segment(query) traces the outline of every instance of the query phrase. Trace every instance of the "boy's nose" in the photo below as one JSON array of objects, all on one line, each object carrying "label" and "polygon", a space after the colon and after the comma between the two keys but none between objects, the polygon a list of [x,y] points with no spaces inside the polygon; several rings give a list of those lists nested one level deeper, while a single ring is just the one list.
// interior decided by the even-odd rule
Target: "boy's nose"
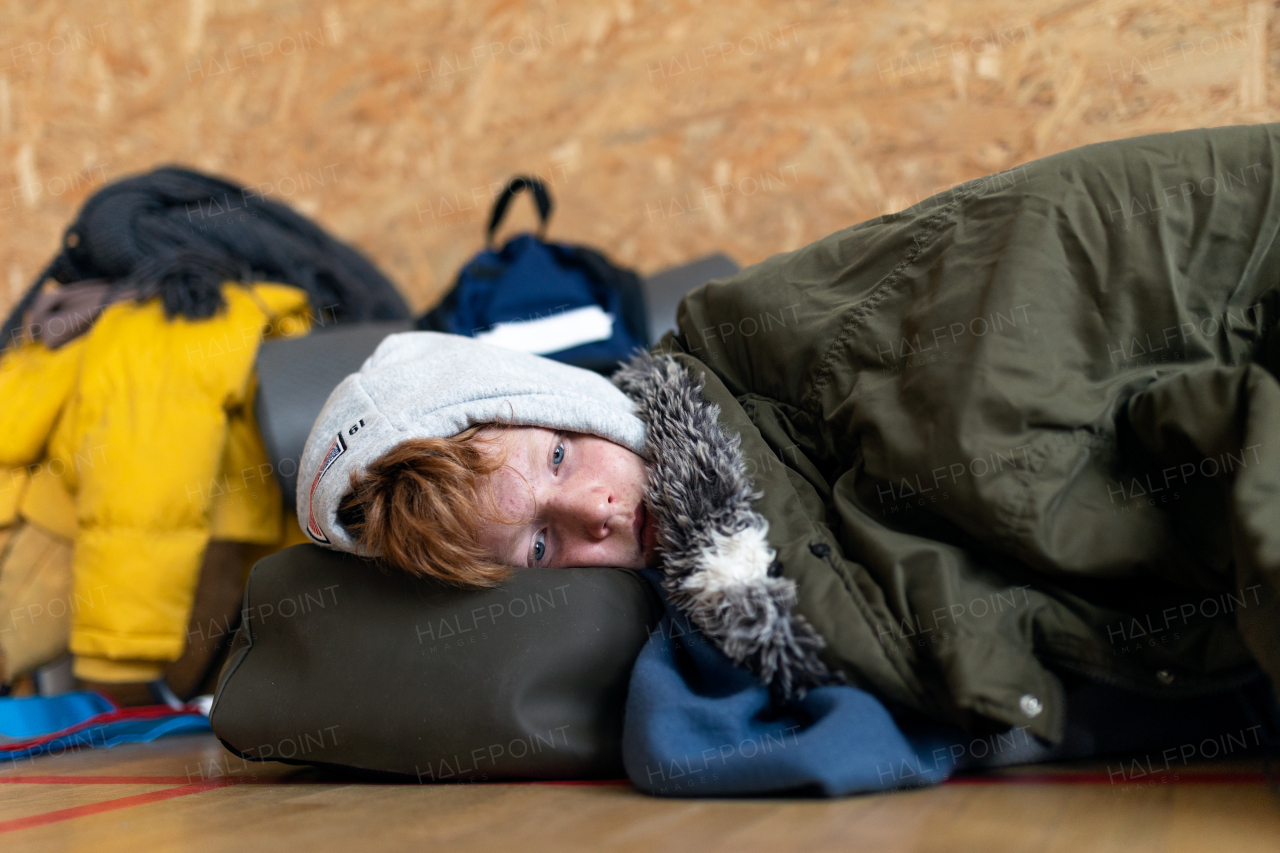
[{"label": "boy's nose", "polygon": [[605,484],[598,484],[592,487],[584,488],[566,497],[563,508],[570,522],[590,538],[598,540],[606,538],[612,531],[611,524],[620,512],[620,503],[611,489]]}]

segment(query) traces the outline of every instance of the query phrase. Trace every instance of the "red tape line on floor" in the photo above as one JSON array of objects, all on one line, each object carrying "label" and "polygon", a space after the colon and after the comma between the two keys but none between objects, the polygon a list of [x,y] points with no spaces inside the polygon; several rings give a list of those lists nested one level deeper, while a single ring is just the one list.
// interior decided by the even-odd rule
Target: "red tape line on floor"
[{"label": "red tape line on floor", "polygon": [[[293,780],[278,777],[232,776],[192,783],[175,776],[31,776],[0,778],[0,783],[20,784],[75,785],[175,785],[163,790],[138,794],[0,822],[0,834],[152,803],[240,784],[352,784],[344,781],[310,780]],[[958,785],[1081,784],[1096,785],[1113,784],[1114,780],[1104,773],[1076,773],[1034,774],[1025,773],[997,776],[963,776],[953,778],[944,784]],[[1227,772],[1180,773],[1170,784],[1259,784],[1269,781],[1264,772]],[[567,780],[524,783],[491,783],[496,784],[597,785],[627,785],[626,780]],[[1125,784],[1142,783],[1140,779],[1126,779]]]},{"label": "red tape line on floor", "polygon": [[159,791],[145,793],[74,807],[22,818],[0,821],[0,834],[63,821],[166,800],[198,793],[236,783],[223,780],[216,780],[183,785]]},{"label": "red tape line on floor", "polygon": [[[343,781],[301,780],[295,781],[274,777],[230,776],[214,780],[182,784],[162,790],[113,799],[0,822],[0,834],[157,802],[239,784],[351,784]],[[182,777],[146,776],[32,776],[0,778],[0,783],[20,784],[83,785],[137,785],[172,784],[185,781]],[[630,784],[623,780],[583,780],[533,784]]]},{"label": "red tape line on floor", "polygon": [[[93,785],[183,785],[193,783],[192,778],[179,776],[109,776],[52,775],[24,775],[11,777],[0,777],[0,784]],[[329,785],[361,785],[380,784],[401,785],[413,783],[396,781],[383,783],[343,779],[298,779],[286,776],[256,776],[246,775],[223,776],[201,781],[215,781],[227,784]],[[627,779],[608,780],[545,780],[486,783],[497,784],[571,786],[630,785]]]}]

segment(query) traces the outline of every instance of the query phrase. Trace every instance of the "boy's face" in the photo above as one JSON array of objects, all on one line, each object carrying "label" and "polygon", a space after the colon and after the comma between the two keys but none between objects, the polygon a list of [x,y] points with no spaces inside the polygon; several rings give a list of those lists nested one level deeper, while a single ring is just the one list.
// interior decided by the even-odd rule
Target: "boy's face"
[{"label": "boy's face", "polygon": [[656,527],[643,502],[647,474],[643,459],[625,447],[595,436],[533,427],[514,427],[496,433],[491,450],[506,463],[488,478],[500,517],[513,523],[485,521],[481,542],[495,561],[516,566],[645,568],[656,564]]}]

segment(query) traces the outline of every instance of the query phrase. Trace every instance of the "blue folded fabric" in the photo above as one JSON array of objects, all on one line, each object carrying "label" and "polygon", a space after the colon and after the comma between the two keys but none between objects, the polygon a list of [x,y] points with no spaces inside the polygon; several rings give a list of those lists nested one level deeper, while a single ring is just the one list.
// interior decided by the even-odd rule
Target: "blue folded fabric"
[{"label": "blue folded fabric", "polygon": [[90,691],[79,691],[51,697],[0,698],[0,762],[87,747],[110,747],[125,743],[143,743],[170,734],[210,731],[207,718],[192,708],[177,710],[164,706],[121,709],[102,694]]},{"label": "blue folded fabric", "polygon": [[113,712],[118,709],[107,697],[93,691],[78,691],[54,697],[37,696],[14,698],[0,698],[0,745],[10,742],[36,738],[74,726],[96,715]]},{"label": "blue folded fabric", "polygon": [[[922,721],[905,732],[875,696],[851,686],[830,686],[812,690],[799,702],[780,707],[750,673],[734,664],[667,602],[665,614],[640,655],[632,674],[626,708],[623,743],[624,763],[632,783],[645,792],[665,796],[710,796],[791,793],[810,793],[828,796],[937,784],[948,778],[956,766],[952,745],[965,737],[958,731]],[[666,600],[656,571],[641,572]]]}]

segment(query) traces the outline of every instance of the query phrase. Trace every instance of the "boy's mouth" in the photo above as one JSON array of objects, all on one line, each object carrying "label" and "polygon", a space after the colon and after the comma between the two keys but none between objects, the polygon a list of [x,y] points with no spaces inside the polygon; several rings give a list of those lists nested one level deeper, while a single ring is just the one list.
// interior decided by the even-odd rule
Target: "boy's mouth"
[{"label": "boy's mouth", "polygon": [[644,565],[649,566],[656,552],[657,542],[657,529],[656,520],[641,501],[640,510],[641,515],[637,539]]}]

